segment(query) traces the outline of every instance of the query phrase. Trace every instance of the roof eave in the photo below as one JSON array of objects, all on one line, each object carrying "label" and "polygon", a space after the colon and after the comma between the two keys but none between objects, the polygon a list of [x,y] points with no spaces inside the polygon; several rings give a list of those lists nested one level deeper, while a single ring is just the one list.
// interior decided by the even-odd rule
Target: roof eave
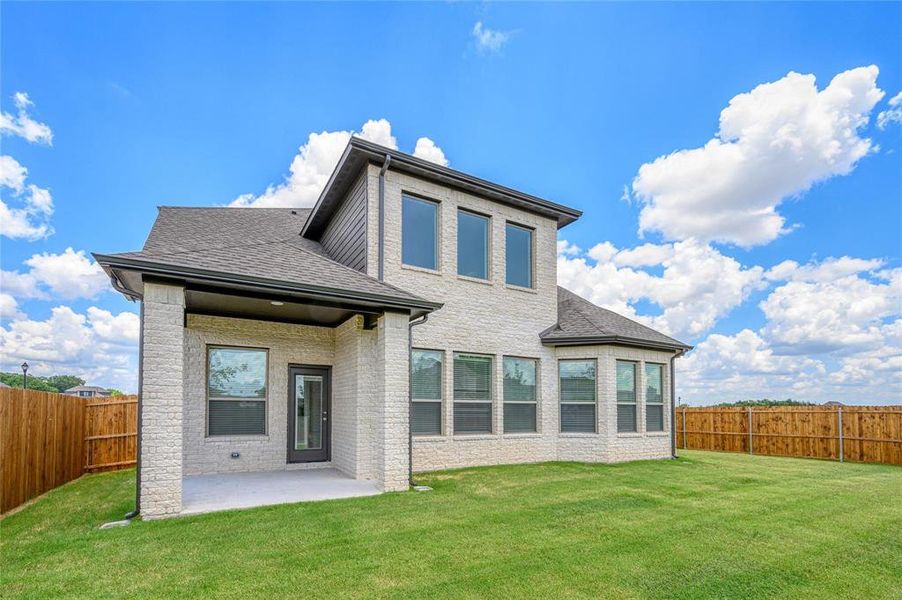
[{"label": "roof eave", "polygon": [[359,165],[345,166],[351,163],[366,164],[370,162],[381,164],[387,154],[391,159],[391,169],[406,171],[424,177],[430,177],[448,185],[470,190],[494,200],[504,202],[551,217],[555,218],[559,229],[575,221],[582,215],[582,211],[531,195],[446,167],[416,157],[357,137],[352,137],[303,227],[300,235],[307,237],[316,237],[325,225],[328,215],[317,216],[322,208],[328,213],[331,193],[344,168],[354,168],[354,173],[346,174],[345,180],[352,179],[351,175],[356,175]]},{"label": "roof eave", "polygon": [[693,349],[693,346],[677,343],[673,344],[614,335],[601,335],[599,336],[548,336],[541,339],[542,343],[546,345],[557,346],[602,345],[620,345],[652,349],[687,352]]},{"label": "roof eave", "polygon": [[294,293],[299,295],[345,302],[359,302],[391,308],[429,312],[440,309],[444,304],[420,299],[401,298],[366,292],[358,292],[323,286],[316,286],[240,275],[217,271],[212,271],[120,256],[91,253],[95,260],[110,277],[114,288],[132,299],[141,299],[142,295],[139,291],[125,288],[118,279],[115,272],[117,269],[137,271],[145,275],[221,285],[237,285],[275,292]]}]

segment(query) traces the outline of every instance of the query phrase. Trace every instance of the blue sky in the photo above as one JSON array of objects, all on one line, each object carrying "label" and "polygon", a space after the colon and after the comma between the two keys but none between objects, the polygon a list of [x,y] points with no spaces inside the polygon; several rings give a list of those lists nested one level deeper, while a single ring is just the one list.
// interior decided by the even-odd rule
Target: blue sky
[{"label": "blue sky", "polygon": [[[2,189],[5,204],[24,208],[30,183],[52,194],[52,214],[34,210],[28,218],[53,227],[52,236],[10,236],[7,222],[2,243],[4,370],[27,358],[39,372],[78,372],[99,383],[134,390],[135,318],[136,307],[107,289],[91,262],[69,252],[136,250],[143,242],[159,205],[223,205],[247,193],[249,203],[285,181],[290,165],[312,132],[360,131],[365,121],[386,119],[399,148],[410,153],[421,136],[434,140],[452,167],[582,209],[586,216],[559,233],[569,245],[559,259],[560,282],[588,298],[675,334],[699,348],[683,362],[680,394],[689,402],[767,396],[870,403],[898,401],[902,393],[900,258],[902,247],[902,142],[890,100],[902,90],[902,6],[896,3],[864,4],[287,4],[3,4],[0,10],[0,108],[16,125],[16,91],[28,94],[27,117],[52,129],[52,144],[7,129],[1,152],[28,170],[24,185]],[[725,164],[710,150],[640,169],[671,153],[701,148],[723,129],[722,113],[734,98],[773,82],[727,116],[737,135],[721,135]],[[818,95],[843,73],[830,97]]]}]

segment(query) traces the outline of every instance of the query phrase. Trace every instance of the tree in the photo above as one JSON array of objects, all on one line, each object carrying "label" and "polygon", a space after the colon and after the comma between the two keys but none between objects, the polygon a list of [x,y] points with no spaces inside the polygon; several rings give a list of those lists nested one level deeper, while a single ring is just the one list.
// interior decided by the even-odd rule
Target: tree
[{"label": "tree", "polygon": [[109,392],[111,396],[123,396],[124,394],[121,390],[114,388],[108,388],[108,392]]},{"label": "tree", "polygon": [[60,392],[62,392],[73,387],[80,386],[85,384],[85,380],[79,377],[72,375],[54,375],[52,376],[46,377],[46,382],[50,385],[54,387]]},{"label": "tree", "polygon": [[[32,389],[40,391],[58,392],[58,389],[47,383],[44,377],[28,375],[28,389]],[[0,381],[12,387],[23,388],[23,376],[21,373],[7,372],[0,372]]]}]

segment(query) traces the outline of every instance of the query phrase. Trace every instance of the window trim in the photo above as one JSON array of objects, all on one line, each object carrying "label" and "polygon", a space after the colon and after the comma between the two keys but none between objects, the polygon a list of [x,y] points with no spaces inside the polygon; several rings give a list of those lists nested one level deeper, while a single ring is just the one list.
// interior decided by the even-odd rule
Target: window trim
[{"label": "window trim", "polygon": [[[635,434],[640,433],[640,422],[639,397],[640,387],[642,383],[639,379],[639,361],[635,361],[622,359],[615,359],[615,374],[614,378],[615,388],[615,402],[619,416],[619,406],[630,406],[634,407],[634,413],[635,417],[634,422],[635,425],[633,430],[620,431],[618,423],[617,430],[617,434]],[[634,398],[633,402],[621,402],[619,398],[619,391],[617,387],[618,380],[617,373],[617,365],[622,364],[632,365],[633,369],[633,389]]]},{"label": "window trim", "polygon": [[[667,422],[667,413],[664,408],[666,404],[665,398],[666,394],[665,381],[666,365],[662,363],[652,362],[644,362],[643,367],[643,381],[645,392],[643,397],[646,405],[661,406],[662,413],[661,426],[661,430],[648,430],[648,412],[646,407],[645,414],[645,432],[659,433],[668,431]],[[660,380],[661,398],[660,402],[649,402],[647,392],[648,385],[647,384],[648,374],[647,370],[648,366],[657,366],[660,370]]]},{"label": "window trim", "polygon": [[[558,405],[559,421],[559,433],[567,435],[570,434],[599,435],[600,431],[598,424],[599,411],[598,374],[598,357],[575,358],[559,358],[557,362]],[[594,384],[594,402],[566,402],[562,401],[561,368],[561,364],[566,362],[589,362],[593,363],[595,367]],[[586,432],[564,431],[563,428],[562,408],[564,404],[591,405],[595,406],[595,415],[592,432]]]},{"label": "window trim", "polygon": [[[236,438],[240,439],[269,437],[270,381],[270,349],[265,347],[247,346],[223,344],[205,344],[205,360],[204,389],[205,426],[204,435],[205,439],[219,440]],[[266,392],[263,398],[243,398],[211,396],[209,387],[210,357],[212,349],[231,349],[261,351],[265,353],[265,386]],[[264,429],[263,433],[241,434],[230,434],[214,435],[210,434],[210,409],[209,404],[211,400],[222,401],[262,401],[264,405]]]},{"label": "window trim", "polygon": [[[514,221],[506,220],[505,225],[505,285],[512,288],[524,290],[536,290],[535,256],[536,250],[535,246],[536,228],[521,224]],[[507,271],[509,251],[507,235],[508,227],[512,227],[518,229],[526,231],[530,234],[529,255],[529,272],[530,286],[524,286],[514,283],[509,282],[507,278]]]},{"label": "window trim", "polygon": [[[495,407],[496,393],[495,389],[496,381],[496,368],[495,355],[482,353],[461,351],[454,351],[452,354],[452,373],[451,380],[452,396],[451,401],[452,407],[452,434],[455,436],[479,436],[494,435],[496,432],[495,414],[496,406]],[[456,396],[456,387],[454,379],[454,375],[455,367],[454,363],[459,356],[472,356],[484,358],[488,358],[490,362],[490,369],[489,367],[490,378],[488,390],[489,392],[489,400],[480,400],[464,399],[458,400]],[[488,403],[490,406],[490,427],[489,431],[477,432],[467,432],[459,433],[454,426],[455,410],[455,403],[468,404],[484,404]]]},{"label": "window trim", "polygon": [[[533,357],[509,355],[502,355],[501,365],[502,369],[501,376],[501,398],[502,418],[500,426],[501,432],[505,434],[534,434],[540,432],[539,405],[540,407],[540,366],[541,362],[539,358]],[[506,359],[524,360],[533,362],[535,370],[535,397],[533,401],[513,400],[509,401],[505,398],[504,383],[504,363]],[[531,431],[518,431],[506,432],[504,425],[504,410],[507,403],[514,404],[531,404],[535,405],[535,428]]]},{"label": "window trim", "polygon": [[[432,348],[423,348],[413,347],[411,350],[411,359],[413,352],[433,352],[441,355],[440,392],[440,400],[428,399],[418,399],[414,398],[412,386],[411,385],[410,398],[411,402],[432,403],[438,402],[440,406],[440,429],[439,433],[431,433],[427,434],[421,433],[415,433],[411,430],[413,437],[429,437],[444,436],[446,431],[445,406],[446,364],[446,351]],[[411,376],[413,372],[413,367],[411,362],[410,370]]]},{"label": "window trim", "polygon": [[[479,282],[492,282],[492,232],[493,222],[492,217],[493,216],[463,207],[457,206],[456,233],[456,252],[457,274],[459,277]],[[460,213],[463,213],[486,220],[486,226],[485,271],[486,277],[484,278],[460,273]]]},{"label": "window trim", "polygon": [[[440,273],[442,265],[441,248],[441,202],[439,201],[402,190],[401,195],[401,212],[400,227],[401,231],[400,240],[400,262],[403,267],[433,273]],[[405,198],[432,205],[436,208],[434,224],[434,239],[435,267],[431,268],[404,262],[404,229],[403,222],[404,202]]]}]

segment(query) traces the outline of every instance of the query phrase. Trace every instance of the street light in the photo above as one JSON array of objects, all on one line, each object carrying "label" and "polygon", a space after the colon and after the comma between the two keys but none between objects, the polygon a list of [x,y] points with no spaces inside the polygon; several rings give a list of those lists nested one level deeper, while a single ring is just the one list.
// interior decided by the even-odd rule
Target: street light
[{"label": "street light", "polygon": [[26,361],[22,363],[21,368],[23,372],[23,389],[27,389],[27,373],[29,366]]}]

